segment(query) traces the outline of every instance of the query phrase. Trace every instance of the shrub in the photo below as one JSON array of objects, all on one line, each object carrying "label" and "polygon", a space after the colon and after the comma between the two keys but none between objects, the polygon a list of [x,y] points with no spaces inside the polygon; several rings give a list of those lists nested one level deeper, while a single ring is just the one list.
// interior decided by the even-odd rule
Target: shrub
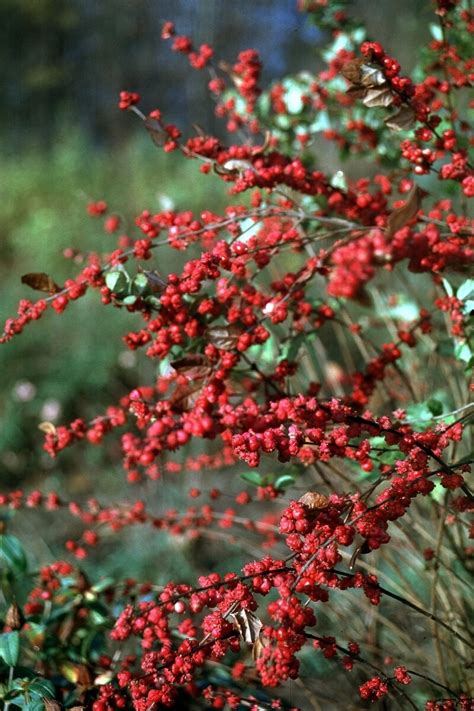
[{"label": "shrub", "polygon": [[[67,510],[83,526],[79,535],[65,542],[65,560],[49,562],[31,575],[22,541],[4,529],[0,538],[4,608],[0,651],[4,708],[156,709],[161,707],[258,709],[318,706],[318,700],[343,709],[389,698],[394,708],[469,709],[467,615],[470,563],[467,516],[473,502],[468,483],[469,370],[473,364],[472,280],[467,278],[472,256],[472,227],[464,205],[473,192],[463,91],[473,78],[468,42],[474,19],[466,3],[436,0],[431,40],[411,81],[379,43],[366,40],[364,29],[348,17],[343,3],[299,2],[330,38],[319,74],[305,72],[260,89],[261,62],[255,49],[241,52],[233,65],[215,63],[212,48],[177,34],[172,23],[165,23],[162,36],[198,70],[209,71],[209,89],[229,134],[224,140],[201,131],[185,140],[161,108],[142,113],[138,94],[123,90],[118,106],[139,116],[157,147],[201,163],[202,182],[212,172],[229,186],[229,205],[217,214],[212,195],[199,216],[188,210],[144,211],[134,219],[138,236],[122,232],[122,218],[102,200],[88,205],[88,212],[117,242],[110,254],[67,252],[83,269],[61,285],[44,272],[24,274],[22,283],[45,294],[39,301],[21,300],[17,317],[6,322],[1,342],[9,341],[51,309],[61,314],[89,291],[96,289],[103,304],[132,314],[138,326],[123,337],[127,347],[156,364],[150,381],[138,383],[90,421],[79,418],[61,427],[44,421],[45,449],[52,458],[81,441],[101,448],[120,431],[123,467],[130,484],[149,481],[147,501],[68,500],[54,492],[14,491],[1,495],[0,504],[7,509]],[[154,535],[169,535],[169,557],[178,538],[219,541],[208,549],[218,569],[191,581],[130,580],[123,560],[123,581],[85,575],[80,563],[109,533],[146,525]],[[187,479],[192,504],[179,509],[160,510],[160,487],[177,475]],[[323,150],[328,143],[339,151],[336,170],[324,169]],[[232,546],[245,556],[240,569],[228,570],[225,557]],[[168,274],[166,253],[183,253],[180,270]],[[350,158],[347,174],[338,166]]]}]

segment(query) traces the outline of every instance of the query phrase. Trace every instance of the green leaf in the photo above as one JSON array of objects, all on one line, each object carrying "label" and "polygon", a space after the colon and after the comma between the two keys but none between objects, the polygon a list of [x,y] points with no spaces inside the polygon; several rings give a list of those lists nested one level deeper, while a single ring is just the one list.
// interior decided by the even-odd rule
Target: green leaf
[{"label": "green leaf", "polygon": [[265,363],[274,366],[276,357],[276,351],[277,345],[275,337],[272,334],[264,343],[251,346],[246,353],[258,364]]},{"label": "green leaf", "polygon": [[454,357],[455,344],[453,338],[444,339],[439,342],[436,348],[438,354],[443,356]]},{"label": "green leaf", "polygon": [[435,40],[440,42],[443,41],[443,33],[441,28],[439,24],[434,23],[430,23],[429,27],[431,35]]},{"label": "green leaf", "polygon": [[39,695],[41,697],[54,698],[55,694],[55,689],[53,684],[49,680],[38,677],[35,677],[28,686],[28,690],[30,693]]},{"label": "green leaf", "polygon": [[345,190],[348,188],[347,181],[344,171],[338,170],[332,177],[330,182],[333,187],[339,188]]},{"label": "green leaf", "polygon": [[106,273],[105,280],[107,288],[114,293],[119,293],[125,289],[127,285],[127,279],[123,271],[116,270]]},{"label": "green leaf", "polygon": [[284,114],[278,114],[274,119],[277,126],[285,130],[290,129],[292,120],[291,119],[288,115]]},{"label": "green leaf", "polygon": [[469,363],[473,354],[468,343],[466,342],[461,342],[456,344],[454,351],[454,355],[456,359],[464,362]]},{"label": "green leaf", "polygon": [[318,112],[316,119],[310,124],[309,129],[311,133],[322,132],[320,131],[325,131],[331,128],[331,125],[328,113],[324,110]]},{"label": "green leaf", "polygon": [[14,702],[15,706],[20,708],[24,711],[45,711],[45,706],[43,700],[35,695],[34,697],[28,696],[28,700],[26,697],[15,697]]},{"label": "green leaf", "polygon": [[409,421],[412,420],[422,422],[426,422],[432,419],[433,415],[426,402],[417,403],[410,405],[406,409]]},{"label": "green leaf", "polygon": [[18,631],[14,631],[1,634],[0,637],[0,655],[8,666],[13,667],[17,664],[19,658],[20,648],[20,636]]},{"label": "green leaf", "polygon": [[449,282],[444,278],[442,280],[443,285],[448,296],[451,297],[454,295],[454,291],[453,288]]},{"label": "green leaf", "polygon": [[473,453],[469,453],[458,460],[454,466],[457,467],[463,464],[469,463],[467,464],[469,464],[474,462],[474,455]]},{"label": "green leaf", "polygon": [[285,474],[278,477],[275,482],[275,488],[280,490],[284,490],[288,487],[293,485],[295,482],[295,478],[291,475]]},{"label": "green leaf", "polygon": [[468,315],[474,312],[474,299],[467,299],[464,303],[463,309],[463,313],[467,315]]},{"label": "green leaf", "polygon": [[380,315],[385,316],[385,315],[390,316],[393,318],[400,319],[404,321],[411,321],[416,319],[419,314],[419,310],[416,304],[413,302],[400,299],[399,303],[393,306],[388,306],[382,310]]},{"label": "green leaf", "polygon": [[137,300],[137,296],[135,295],[129,295],[124,298],[123,297],[122,303],[127,306],[129,305],[133,305]]},{"label": "green leaf", "polygon": [[[91,625],[98,626],[102,626],[108,623],[109,619],[108,609],[98,601],[95,600],[90,602],[87,606],[89,613],[88,620]],[[94,630],[95,633],[98,630]]]},{"label": "green leaf", "polygon": [[438,400],[434,398],[432,398],[428,400],[426,404],[433,416],[438,416],[442,414],[443,412],[443,404]]},{"label": "green leaf", "polygon": [[467,279],[467,280],[461,284],[456,293],[456,297],[461,300],[464,301],[472,295],[474,296],[474,279]]},{"label": "green leaf", "polygon": [[239,241],[246,242],[258,232],[262,229],[260,221],[251,218],[247,218],[240,223],[241,234],[239,236]]},{"label": "green leaf", "polygon": [[145,274],[141,273],[139,273],[134,277],[133,281],[133,285],[137,290],[141,292],[144,290],[148,287],[148,280]]},{"label": "green leaf", "polygon": [[244,472],[240,474],[241,478],[248,482],[248,483],[252,484],[256,486],[264,486],[264,479],[261,474],[255,471],[247,471],[249,472]]},{"label": "green leaf", "polygon": [[149,295],[145,297],[145,301],[152,306],[157,308],[161,305],[161,301],[160,301],[159,297],[158,297],[154,295]]},{"label": "green leaf", "polygon": [[436,501],[441,504],[443,501],[445,497],[446,493],[446,489],[442,486],[440,482],[438,481],[439,482],[435,482],[435,484],[434,489],[430,492],[430,496]]},{"label": "green leaf", "polygon": [[352,34],[352,39],[354,43],[358,45],[359,44],[366,38],[366,30],[364,27],[360,27],[356,29],[355,29]]},{"label": "green leaf", "polygon": [[304,105],[302,99],[302,91],[301,87],[295,82],[289,81],[287,86],[284,98],[286,105],[288,109],[288,113],[293,114],[297,114],[301,113]]},{"label": "green leaf", "polygon": [[2,534],[0,537],[0,563],[8,570],[17,575],[19,575],[25,572],[27,568],[27,560],[25,551],[19,539],[12,535]]},{"label": "green leaf", "polygon": [[103,579],[94,584],[91,589],[92,591],[97,593],[102,592],[107,589],[111,587],[114,583],[114,579],[110,577],[107,577]]}]

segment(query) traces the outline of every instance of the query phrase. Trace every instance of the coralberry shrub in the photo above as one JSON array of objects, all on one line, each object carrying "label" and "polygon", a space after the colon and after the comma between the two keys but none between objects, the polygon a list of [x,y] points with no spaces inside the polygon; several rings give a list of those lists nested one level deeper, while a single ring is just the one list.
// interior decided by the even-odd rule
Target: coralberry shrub
[{"label": "coralberry shrub", "polygon": [[[158,149],[199,163],[203,182],[216,173],[228,191],[228,207],[217,213],[212,193],[200,212],[144,209],[126,235],[117,212],[101,200],[86,208],[117,244],[108,254],[66,251],[82,269],[61,285],[45,272],[23,275],[24,286],[44,292],[39,300],[22,299],[17,316],[5,322],[3,344],[49,313],[74,312],[74,302],[93,290],[104,305],[104,319],[126,309],[137,323],[123,338],[126,346],[154,364],[153,377],[135,386],[90,420],[78,419],[60,426],[43,421],[44,448],[52,458],[81,442],[101,448],[109,438],[120,439],[123,468],[129,484],[149,480],[148,500],[125,501],[73,500],[37,490],[5,492],[0,497],[4,509],[43,508],[49,517],[65,508],[82,530],[65,543],[64,560],[46,562],[32,575],[21,539],[3,530],[0,543],[3,598],[0,668],[4,708],[110,710],[176,708],[360,708],[380,700],[380,708],[473,709],[469,688],[468,594],[472,560],[468,516],[473,500],[469,485],[469,371],[473,364],[472,227],[466,205],[474,193],[474,178],[469,160],[468,88],[472,85],[474,67],[469,51],[474,18],[469,1],[435,0],[431,36],[411,79],[379,43],[367,40],[363,27],[349,18],[343,2],[301,0],[299,5],[328,35],[322,71],[304,72],[261,87],[261,61],[255,49],[243,50],[231,65],[218,60],[209,44],[196,46],[166,21],[161,35],[193,70],[207,73],[210,94],[228,132],[224,139],[167,122],[166,107],[145,109],[136,92],[120,93],[121,120],[140,120]],[[124,580],[88,579],[79,563],[104,535],[134,526],[149,527],[149,536],[168,536],[170,557],[175,536],[218,540],[242,562],[232,570],[224,557],[214,562],[217,571],[190,581],[175,579],[159,587],[151,569],[148,581],[129,580],[124,560]],[[157,485],[179,475],[184,494],[182,509],[162,510]],[[180,254],[181,267],[172,273],[165,267],[171,250]]]}]

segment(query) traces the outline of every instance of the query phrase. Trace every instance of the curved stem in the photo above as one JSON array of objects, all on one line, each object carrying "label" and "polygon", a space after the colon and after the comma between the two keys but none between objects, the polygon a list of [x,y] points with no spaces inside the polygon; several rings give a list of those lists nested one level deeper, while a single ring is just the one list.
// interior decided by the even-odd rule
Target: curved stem
[{"label": "curved stem", "polygon": [[[474,649],[474,645],[467,639],[434,614],[427,611],[399,595],[388,590],[381,585],[377,584],[375,587],[386,596],[398,601],[422,615],[435,622],[447,630],[460,641],[471,649]],[[334,572],[345,577],[354,577],[354,574],[339,570],[333,569]]]}]

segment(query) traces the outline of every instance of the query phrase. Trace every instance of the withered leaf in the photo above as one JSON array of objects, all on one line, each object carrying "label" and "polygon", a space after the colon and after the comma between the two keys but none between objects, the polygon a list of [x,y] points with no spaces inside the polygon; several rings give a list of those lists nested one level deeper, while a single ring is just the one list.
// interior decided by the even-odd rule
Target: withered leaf
[{"label": "withered leaf", "polygon": [[83,571],[79,571],[77,575],[77,579],[76,586],[79,592],[84,592],[91,589],[91,584],[88,578],[84,572]]},{"label": "withered leaf", "polygon": [[147,117],[144,121],[144,125],[150,136],[152,140],[157,146],[161,147],[165,144],[168,139],[168,135],[157,120]]},{"label": "withered leaf", "polygon": [[61,291],[61,287],[55,283],[53,279],[48,274],[41,272],[37,273],[30,273],[24,274],[21,278],[21,282],[26,285],[35,290],[44,292],[52,295]]},{"label": "withered leaf", "polygon": [[415,185],[410,192],[404,206],[399,208],[394,209],[388,218],[386,232],[386,236],[390,238],[399,230],[407,224],[417,213],[420,208],[422,199],[427,193],[416,185]]},{"label": "withered leaf", "polygon": [[224,350],[230,350],[235,348],[241,331],[236,327],[231,325],[227,327],[214,327],[207,330],[208,339],[216,348]]},{"label": "withered leaf", "polygon": [[201,394],[203,388],[202,384],[194,384],[190,383],[185,385],[178,385],[168,400],[175,410],[188,411],[194,407],[200,394]]},{"label": "withered leaf", "polygon": [[166,286],[166,282],[162,278],[156,270],[150,271],[142,269],[142,272],[147,279],[150,290],[154,293],[161,293]]},{"label": "withered leaf", "polygon": [[252,164],[250,161],[239,159],[229,159],[222,165],[215,163],[214,166],[214,171],[219,175],[236,175],[244,173],[247,170],[252,170],[253,168]]},{"label": "withered leaf", "polygon": [[12,630],[19,630],[24,625],[25,619],[21,609],[15,601],[10,605],[7,611],[5,618],[5,624]]},{"label": "withered leaf", "polygon": [[45,697],[43,697],[42,700],[45,711],[61,711],[61,706],[56,700]]},{"label": "withered leaf", "polygon": [[204,130],[199,124],[195,123],[193,123],[192,126],[198,136],[203,137],[207,136]]},{"label": "withered leaf", "polygon": [[179,375],[184,375],[189,380],[199,380],[209,376],[212,371],[212,369],[207,358],[201,354],[188,354],[179,359],[172,361],[170,365]]},{"label": "withered leaf", "polygon": [[77,682],[78,686],[81,686],[89,688],[92,686],[92,678],[91,673],[88,667],[82,663],[77,666]]},{"label": "withered leaf", "polygon": [[341,68],[341,74],[349,81],[354,84],[358,84],[361,79],[361,68],[364,62],[364,60],[357,58],[355,58],[343,64]]},{"label": "withered leaf", "polygon": [[64,644],[71,636],[75,629],[76,625],[75,617],[73,615],[69,615],[63,620],[59,626],[56,634],[58,639]]},{"label": "withered leaf", "polygon": [[272,136],[271,132],[267,130],[266,132],[265,130],[265,138],[263,144],[257,145],[252,148],[251,151],[252,156],[255,156],[265,152],[265,150],[269,147],[271,140]]},{"label": "withered leaf", "polygon": [[49,434],[56,435],[57,431],[56,426],[52,423],[47,421],[43,421],[45,422],[41,422],[38,426],[38,429],[45,433],[45,434]]},{"label": "withered leaf", "polygon": [[393,95],[389,87],[382,85],[383,86],[368,89],[363,98],[364,105],[368,107],[389,107],[393,102]]},{"label": "withered leaf", "polygon": [[367,90],[359,85],[353,85],[347,89],[346,93],[356,99],[364,97]]},{"label": "withered leaf", "polygon": [[366,88],[371,88],[383,85],[386,81],[383,73],[378,67],[370,65],[363,64],[360,68],[360,83]]},{"label": "withered leaf", "polygon": [[229,611],[224,615],[225,618],[229,618],[234,626],[237,630],[242,640],[250,644],[254,645],[258,638],[263,627],[263,624],[259,618],[251,611],[245,609],[241,609],[233,612]]},{"label": "withered leaf", "polygon": [[253,660],[255,661],[260,658],[263,652],[267,645],[267,638],[260,633],[255,642],[253,646],[252,653]]},{"label": "withered leaf", "polygon": [[415,114],[412,108],[408,106],[403,106],[394,114],[383,121],[388,127],[396,131],[411,129],[415,123]]},{"label": "withered leaf", "polygon": [[352,555],[350,560],[349,567],[350,570],[354,570],[358,557],[361,555],[367,554],[371,552],[371,550],[366,540],[361,545],[357,546]]},{"label": "withered leaf", "polygon": [[330,502],[328,497],[322,494],[315,492],[307,492],[300,497],[299,502],[308,508],[314,510],[324,509],[328,507]]}]

